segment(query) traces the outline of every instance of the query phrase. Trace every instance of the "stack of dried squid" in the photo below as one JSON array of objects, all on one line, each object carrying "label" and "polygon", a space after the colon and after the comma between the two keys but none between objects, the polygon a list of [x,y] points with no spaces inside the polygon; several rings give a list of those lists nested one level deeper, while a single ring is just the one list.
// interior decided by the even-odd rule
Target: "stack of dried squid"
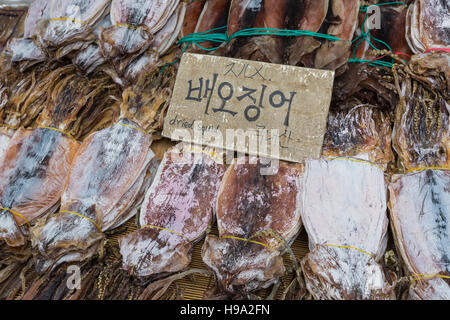
[{"label": "stack of dried squid", "polygon": [[449,95],[448,76],[450,69],[448,62],[449,54],[444,52],[415,55],[408,66],[400,64],[394,70],[400,102],[397,108],[397,118],[394,128],[393,145],[399,155],[399,167],[406,173],[393,176],[392,181],[389,186],[391,221],[396,244],[402,259],[409,286],[407,297],[411,299],[450,299],[450,262],[449,258],[450,228],[449,224],[450,212],[450,139],[449,120],[450,106],[448,102]]},{"label": "stack of dried squid", "polygon": [[116,82],[126,84],[135,80],[141,74],[160,64],[159,58],[168,50],[175,41],[183,23],[185,11],[185,3],[178,0],[134,1],[112,0],[110,15],[112,26],[105,28],[102,32],[100,38],[100,45],[103,56],[113,67],[109,72]]},{"label": "stack of dried squid", "polygon": [[110,3],[108,0],[70,1],[61,2],[52,0],[36,0],[30,5],[25,22],[25,27],[23,37],[14,39],[10,42],[9,47],[13,62],[20,62],[23,69],[39,62],[51,59],[59,59],[75,51],[83,49],[95,40],[95,36],[92,32],[96,26],[104,17],[107,13]]},{"label": "stack of dried squid", "polygon": [[[449,41],[445,26],[449,18],[442,1],[411,1],[409,8],[401,4],[381,6],[382,24],[390,27],[372,31],[372,35],[390,44],[393,51],[421,53],[406,62],[393,55],[397,62],[392,70],[347,64],[353,49],[361,60],[377,57],[367,42],[352,46],[365,18],[360,1],[256,0],[147,1],[72,1],[59,7],[55,1],[34,1],[27,15],[23,37],[11,41],[9,47],[13,62],[19,62],[26,73],[3,76],[0,89],[0,117],[4,126],[0,134],[0,207],[0,236],[5,241],[0,272],[0,297],[12,298],[19,291],[21,274],[35,266],[40,273],[22,297],[26,298],[121,298],[133,296],[143,299],[159,297],[173,280],[196,270],[189,270],[192,246],[206,235],[215,216],[220,235],[207,235],[202,248],[202,257],[209,270],[200,272],[216,275],[216,290],[212,297],[250,297],[259,288],[277,287],[286,270],[282,259],[304,224],[311,251],[300,261],[301,269],[293,259],[299,291],[307,290],[314,299],[396,299],[402,283],[408,282],[407,297],[424,299],[449,298],[449,191],[449,56],[446,52],[422,53],[430,49],[448,49]],[[238,37],[213,53],[248,59],[337,70],[337,80],[321,159],[308,159],[304,166],[281,162],[277,173],[266,175],[264,161],[248,157],[236,159],[228,168],[216,159],[222,155],[213,149],[180,145],[166,152],[159,168],[150,147],[160,128],[174,78],[171,72],[158,75],[152,68],[163,65],[163,58],[178,37],[227,26],[228,35],[251,27],[305,30],[339,37],[340,42],[305,36],[299,37],[260,36]],[[386,271],[383,258],[391,243],[388,234],[389,216],[395,243],[406,273]],[[67,276],[64,267],[74,264],[83,266],[83,288],[72,293],[63,284]],[[120,117],[113,116],[114,100],[107,97],[114,88],[97,67],[101,66],[118,83],[127,87],[123,92]],[[123,235],[114,249],[107,234],[114,232],[139,211],[139,230]],[[66,55],[78,69],[93,75],[91,80],[75,74],[74,66],[58,66]],[[205,42],[201,46],[212,49],[217,43]],[[36,266],[28,260],[31,253],[35,254]],[[106,259],[91,259],[106,251]],[[31,235],[33,249],[25,246]],[[21,126],[36,128],[12,130]],[[81,144],[72,138],[84,138]]]},{"label": "stack of dried squid", "polygon": [[[36,261],[35,267],[38,272],[29,290],[25,293],[24,298],[31,299],[39,297],[42,292],[50,293],[63,269],[71,265],[92,265],[92,257],[101,256],[107,241],[105,233],[122,225],[135,215],[154,176],[157,162],[151,149],[152,135],[145,132],[158,127],[157,109],[165,106],[161,101],[166,102],[169,91],[162,90],[155,94],[153,89],[167,86],[172,77],[156,74],[163,79],[159,81],[152,76],[124,92],[120,115],[115,124],[99,131],[89,134],[83,141],[74,154],[67,172],[67,177],[59,192],[60,206],[58,213],[43,217],[30,229],[33,255]],[[64,290],[65,297],[76,297],[88,294],[83,290],[73,293],[68,290]],[[85,273],[92,276],[89,267]],[[100,266],[104,262],[96,260]]]},{"label": "stack of dried squid", "polygon": [[[340,0],[329,1],[289,0],[278,1],[268,0],[210,0],[191,3],[188,8],[181,36],[185,36],[193,32],[203,32],[226,26],[228,37],[242,30],[253,28],[266,28],[300,30],[323,34],[327,36],[339,38],[339,41],[322,40],[309,36],[285,37],[269,35],[238,37],[232,40],[229,45],[224,46],[216,53],[247,59],[278,63],[282,63],[335,70],[344,68],[350,57],[352,40],[358,23],[358,15],[361,4],[359,0],[344,1]],[[206,43],[201,46],[208,48],[216,47],[217,43]],[[228,17],[228,22],[223,21],[223,17]],[[219,30],[214,32],[223,32],[226,30]],[[198,51],[198,47],[193,49]]]},{"label": "stack of dried squid", "polygon": [[[69,66],[63,70],[59,69],[49,75],[50,79],[44,78],[48,92],[42,92],[42,86],[33,87],[28,97],[41,97],[33,102],[34,107],[41,110],[31,129],[21,127],[15,130],[11,129],[6,133],[11,135],[2,135],[4,144],[0,156],[1,177],[0,190],[0,214],[2,253],[1,267],[5,268],[18,259],[23,261],[23,252],[28,252],[28,258],[31,253],[29,249],[29,229],[36,224],[39,218],[48,216],[57,210],[64,185],[66,184],[69,170],[80,144],[76,139],[85,132],[93,130],[105,115],[106,106],[115,102],[111,97],[115,92],[115,86],[106,75],[98,76],[90,80],[76,74],[73,67]],[[59,83],[54,78],[54,74],[59,74]],[[10,284],[12,290],[18,287]],[[15,277],[16,281],[20,282],[20,278]]]},{"label": "stack of dried squid", "polygon": [[161,65],[160,59],[171,47],[176,40],[183,22],[186,4],[178,0],[164,1],[127,1],[113,0],[66,1],[61,5],[57,0],[35,0],[30,6],[25,19],[23,35],[10,40],[8,46],[8,52],[11,57],[11,62],[19,64],[22,71],[40,62],[57,60],[61,61],[65,57],[69,57],[78,68],[87,73],[91,73],[96,68],[107,61],[112,66],[105,69],[118,84],[127,85],[154,67]]}]

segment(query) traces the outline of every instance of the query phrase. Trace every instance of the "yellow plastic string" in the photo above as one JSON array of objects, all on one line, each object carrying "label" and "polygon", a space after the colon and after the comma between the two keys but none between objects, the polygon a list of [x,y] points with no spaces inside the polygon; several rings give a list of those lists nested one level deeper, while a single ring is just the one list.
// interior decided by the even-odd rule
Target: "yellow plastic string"
[{"label": "yellow plastic string", "polygon": [[75,212],[69,211],[60,211],[60,213],[70,213],[81,217],[87,220],[88,220],[94,224],[100,232],[104,232],[102,230],[97,223],[93,220],[85,216]]},{"label": "yellow plastic string", "polygon": [[333,160],[338,159],[342,160],[346,160],[360,163],[364,163],[369,164],[375,166],[380,169],[380,170],[384,172],[384,169],[380,166],[372,162],[363,160],[349,158],[343,157],[329,157],[326,159]]},{"label": "yellow plastic string", "polygon": [[274,249],[268,245],[264,243],[248,239],[232,236],[224,236],[221,238],[226,239],[232,239],[244,241],[246,242],[258,244],[266,247],[270,250]]},{"label": "yellow plastic string", "polygon": [[211,152],[204,150],[206,149],[200,148],[195,148],[191,146],[187,146],[184,148],[188,150],[186,151],[197,152],[201,152],[207,154],[216,159],[220,161],[222,157],[222,156],[212,151]]},{"label": "yellow plastic string", "polygon": [[30,228],[31,226],[28,220],[21,214],[17,212],[7,208],[0,207],[0,210],[3,210],[8,211],[14,215],[15,215],[21,218],[27,223]]},{"label": "yellow plastic string", "polygon": [[19,129],[17,127],[6,124],[3,124],[1,125],[9,129],[15,130]]},{"label": "yellow plastic string", "polygon": [[176,234],[190,241],[190,239],[184,235],[178,232],[165,228],[157,226],[151,225],[145,225],[141,226],[141,229],[146,228],[152,228],[162,230],[168,231],[172,233]]},{"label": "yellow plastic string", "polygon": [[113,25],[116,26],[125,27],[127,28],[136,30],[140,28],[137,26],[130,25],[128,24],[120,23],[118,24]]},{"label": "yellow plastic string", "polygon": [[147,132],[146,132],[142,129],[140,129],[140,128],[125,124],[118,122],[118,124],[123,126],[127,127],[143,132],[145,134],[147,134]]},{"label": "yellow plastic string", "polygon": [[71,18],[67,17],[60,17],[56,18],[52,18],[48,20],[51,21],[70,21],[79,23],[84,24],[86,24],[86,22],[81,20]]},{"label": "yellow plastic string", "polygon": [[421,168],[417,168],[409,169],[408,172],[420,171],[427,170],[450,170],[450,167],[425,167]]},{"label": "yellow plastic string", "polygon": [[328,244],[324,244],[327,246],[333,247],[344,248],[353,249],[359,251],[368,255],[373,258],[375,258],[375,256],[370,253],[367,252],[356,247],[341,245],[336,245]]},{"label": "yellow plastic string", "polygon": [[41,128],[42,128],[56,131],[61,133],[67,136],[76,141],[76,140],[73,136],[66,132],[60,129],[55,128],[51,127],[43,126],[38,127]]},{"label": "yellow plastic string", "polygon": [[446,279],[450,279],[450,276],[443,275],[439,274],[418,274],[410,276],[409,277],[411,282],[413,282],[416,280],[423,280],[437,277]]}]

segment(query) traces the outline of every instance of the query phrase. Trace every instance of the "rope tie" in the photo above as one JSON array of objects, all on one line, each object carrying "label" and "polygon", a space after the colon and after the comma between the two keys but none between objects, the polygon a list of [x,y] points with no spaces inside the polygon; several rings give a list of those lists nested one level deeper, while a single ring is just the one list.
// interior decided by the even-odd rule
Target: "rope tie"
[{"label": "rope tie", "polygon": [[222,239],[231,239],[243,241],[260,245],[265,247],[272,251],[273,249],[272,247],[264,243],[256,241],[250,239],[242,238],[234,236],[223,236]]},{"label": "rope tie", "polygon": [[384,169],[382,167],[375,163],[369,161],[357,159],[342,157],[328,157],[327,160],[345,160],[360,163],[364,163],[372,165],[378,168],[383,172],[384,172]]},{"label": "rope tie", "polygon": [[39,126],[39,128],[52,130],[55,131],[59,132],[67,136],[76,141],[77,141],[72,135],[60,129],[55,128],[46,126]]},{"label": "rope tie", "polygon": [[191,240],[186,236],[178,232],[167,228],[151,225],[144,225],[140,227],[142,228],[141,229],[147,228],[151,228],[156,229],[168,231],[177,235],[184,238],[190,242]]},{"label": "rope tie", "polygon": [[413,168],[408,170],[408,172],[422,171],[427,170],[450,170],[450,167],[425,167],[421,168]]},{"label": "rope tie", "polygon": [[112,26],[126,27],[125,28],[137,30],[141,28],[141,27],[133,25],[131,25],[123,23],[118,23],[120,24],[116,24]]},{"label": "rope tie", "polygon": [[429,279],[439,277],[437,278],[450,279],[450,276],[439,274],[415,274],[410,276],[406,277],[411,279],[410,280],[410,281],[419,280]]},{"label": "rope tie", "polygon": [[17,212],[7,208],[1,207],[0,206],[0,210],[7,211],[11,213],[16,216],[20,217],[22,219],[27,223],[29,227],[31,227],[30,222],[21,214]]},{"label": "rope tie", "polygon": [[428,53],[433,51],[437,51],[450,52],[450,48],[430,48],[426,50],[425,53]]},{"label": "rope tie", "polygon": [[146,134],[148,133],[144,131],[144,130],[137,127],[126,124],[120,123],[122,122],[117,122],[117,124],[130,128],[137,130],[145,134]]},{"label": "rope tie", "polygon": [[92,219],[90,219],[90,218],[76,212],[71,211],[67,211],[63,210],[64,211],[60,211],[60,213],[68,213],[76,215],[85,219],[93,223],[102,234],[103,231],[102,230],[96,222]]},{"label": "rope tie", "polygon": [[[208,52],[217,50],[223,43],[228,43],[232,40],[238,37],[249,36],[274,35],[281,36],[309,36],[323,38],[332,41],[343,41],[339,38],[331,35],[318,33],[305,30],[292,30],[272,28],[252,28],[240,30],[230,36],[228,35],[227,30],[228,26],[226,24],[225,26],[211,29],[203,32],[193,33],[182,38],[176,43],[179,45],[183,45],[182,54],[187,50],[189,46],[194,45],[203,50]],[[210,48],[206,48],[199,43],[212,42],[218,44],[216,47]],[[178,62],[181,59],[178,59],[163,66],[160,72],[163,73],[165,68]],[[216,32],[221,30],[223,32]]]},{"label": "rope tie", "polygon": [[348,246],[344,245],[340,245],[324,244],[327,246],[331,247],[344,248],[356,250],[365,254],[368,255],[374,259],[375,259],[375,257],[374,255],[370,253],[360,249],[356,247]]},{"label": "rope tie", "polygon": [[67,17],[59,17],[57,18],[50,18],[49,21],[69,21],[78,23],[82,24],[86,24],[86,22],[81,20],[76,19]]}]

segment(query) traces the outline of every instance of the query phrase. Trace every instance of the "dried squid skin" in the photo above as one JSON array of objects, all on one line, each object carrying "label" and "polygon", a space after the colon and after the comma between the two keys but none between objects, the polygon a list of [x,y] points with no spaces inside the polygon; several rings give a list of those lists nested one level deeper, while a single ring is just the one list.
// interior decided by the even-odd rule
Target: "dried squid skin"
[{"label": "dried squid skin", "polygon": [[53,127],[64,131],[77,138],[83,129],[87,126],[91,124],[92,119],[96,119],[103,110],[103,105],[108,99],[102,98],[107,94],[114,94],[115,85],[111,85],[108,75],[97,75],[90,78],[76,74],[74,71],[74,65],[70,64],[65,67],[61,68],[61,72],[65,77],[58,81],[51,80],[59,76],[60,71],[53,75],[49,81],[52,86],[51,91],[45,93],[46,99],[44,107],[36,121],[37,125]]},{"label": "dried squid skin", "polygon": [[26,15],[27,7],[25,6],[17,6],[19,7],[9,6],[8,7],[8,3],[0,5],[0,53],[1,55],[8,40],[16,34],[20,35],[23,31],[21,26]]},{"label": "dried squid skin", "polygon": [[185,3],[181,3],[168,20],[164,27],[155,34],[154,39],[149,49],[144,54],[137,58],[129,64],[125,72],[125,78],[130,83],[134,83],[139,77],[148,73],[151,69],[161,65],[162,63],[161,58],[170,48],[174,44],[181,29],[185,14],[186,8]]},{"label": "dried squid skin", "polygon": [[221,180],[225,170],[225,166],[217,161],[208,153],[215,152],[207,148],[200,153],[195,154],[184,146],[180,144],[166,152],[156,175],[154,182],[147,192],[141,209],[140,220],[140,226],[148,225],[165,228],[171,231],[147,227],[124,236],[118,240],[123,260],[123,268],[132,274],[141,277],[164,273],[170,273],[182,270],[190,264],[190,251],[194,242],[199,240],[203,236],[211,222]]},{"label": "dried squid skin", "polygon": [[94,33],[97,39],[97,43],[92,43],[84,49],[79,52],[72,60],[73,64],[83,71],[88,74],[94,71],[97,67],[105,62],[105,58],[102,56],[100,47],[98,43],[100,36],[102,30],[107,27],[111,26],[111,20],[108,14],[98,25],[94,31]]},{"label": "dried squid skin", "polygon": [[[207,0],[204,5],[194,29],[191,33],[193,32],[197,33],[209,31],[209,30],[226,26],[227,24],[228,15],[232,1],[230,0]],[[202,47],[209,48],[217,47],[218,43],[209,42],[202,43]],[[197,47],[193,46],[189,51],[198,52],[202,52],[203,50]],[[187,29],[182,31],[183,36],[188,34],[185,34],[193,29]],[[223,33],[225,30],[217,30],[216,33]]]},{"label": "dried squid skin", "polygon": [[[310,251],[301,262],[308,290],[317,299],[395,299],[394,288],[396,283],[395,274],[391,285],[379,262],[386,248],[388,219],[386,213],[386,191],[383,171],[375,165],[356,159],[351,160],[341,159],[321,160],[307,160],[302,188],[302,220],[308,234]],[[357,249],[333,246],[349,246]]]},{"label": "dried squid skin", "polygon": [[415,56],[411,59],[411,68],[406,69],[406,74],[399,79],[398,91],[400,98],[400,102],[397,108],[397,112],[393,135],[393,147],[398,153],[401,166],[408,170],[426,167],[450,167],[450,140],[449,113],[450,107],[448,101],[447,81],[443,80],[450,70],[447,53],[432,53]]},{"label": "dried squid skin", "polygon": [[328,116],[328,122],[327,131],[324,138],[324,142],[322,152],[322,157],[333,157],[348,156],[370,161],[381,165],[385,170],[389,162],[394,161],[394,156],[391,147],[391,138],[392,134],[391,125],[391,121],[385,116],[381,110],[369,105],[358,105],[348,110],[340,110],[336,108],[332,109]]},{"label": "dried squid skin", "polygon": [[332,23],[328,29],[327,34],[341,39],[341,41],[325,41],[317,51],[314,63],[314,67],[324,69],[336,70],[343,66],[349,59],[351,52],[351,42],[358,24],[358,16],[360,5],[360,0],[332,0],[331,3],[332,14],[336,22]]},{"label": "dried squid skin", "polygon": [[[449,224],[450,218],[450,170],[424,170],[406,175],[395,175],[389,187],[390,200],[389,205],[391,216],[392,228],[397,247],[402,257],[408,275],[437,274],[450,277],[450,228]],[[409,287],[409,298],[429,300],[434,299],[450,300],[450,279],[435,277],[426,277],[422,280],[420,276]]]},{"label": "dried squid skin", "polygon": [[73,64],[77,66],[81,70],[88,74],[92,73],[98,66],[102,65],[105,61],[97,44],[90,44],[90,45],[78,53],[73,60]]},{"label": "dried squid skin", "polygon": [[[403,4],[392,4],[379,7],[380,13],[380,29],[373,29],[368,31],[375,38],[383,41],[389,45],[394,53],[402,53],[401,58],[405,60],[409,59],[408,55],[410,56],[413,54],[408,44],[406,37],[406,22],[408,7]],[[359,59],[368,60],[372,60],[377,57],[370,52],[373,50],[368,41],[361,41],[356,49],[356,57]],[[359,24],[358,29],[361,29],[362,25],[367,13],[365,12],[360,12],[359,17]],[[372,40],[372,44],[379,49],[389,49],[376,41]],[[365,32],[368,30],[368,26],[369,18],[368,18],[364,27]],[[376,3],[376,1],[372,1],[368,6]]]},{"label": "dried squid skin", "polygon": [[434,0],[417,0],[409,6],[407,16],[406,38],[411,49],[415,54],[420,53],[432,48],[450,48],[450,31],[449,27],[450,17],[450,6],[448,1]]},{"label": "dried squid skin", "polygon": [[[4,154],[0,159],[0,206],[12,210],[21,214],[31,223],[37,218],[49,212],[58,202],[65,184],[71,163],[76,151],[79,147],[79,143],[57,131],[41,128],[33,130],[27,130],[19,128],[11,139]],[[25,225],[25,220],[4,210],[0,216],[1,233],[0,239],[5,241],[9,246],[18,246],[24,244],[25,239],[19,230],[20,226]]]},{"label": "dried squid skin", "polygon": [[[301,228],[300,209],[300,180],[302,176],[302,166],[281,162],[277,172],[273,175],[262,175],[260,170],[266,167],[261,160],[252,157],[236,160],[227,170],[222,181],[217,202],[217,218],[220,237],[208,235],[202,248],[202,257],[207,266],[215,272],[218,286],[223,292],[235,294],[239,293],[244,294],[260,288],[265,288],[273,284],[278,278],[284,274],[285,268],[279,250],[283,249],[283,245],[272,233],[277,233],[285,240],[288,245],[293,241]],[[225,237],[232,236],[246,239],[250,238],[270,246],[272,250],[263,245]]]},{"label": "dried squid skin", "polygon": [[2,158],[6,152],[6,151],[8,148],[9,143],[11,139],[12,138],[8,135],[4,133],[0,132],[0,159],[2,159]]},{"label": "dried squid skin", "polygon": [[[408,45],[405,34],[406,32],[406,21],[407,7],[403,5],[399,5],[397,6],[394,5],[390,6],[384,6],[380,7],[381,13],[381,23],[382,27],[376,35],[378,39],[380,39],[384,41],[390,45],[393,52],[398,52],[403,53],[409,55],[413,54]],[[402,55],[402,58],[406,60],[409,57]]]},{"label": "dried squid skin", "polygon": [[[329,0],[296,0],[292,2],[293,13],[290,9],[288,13],[294,16],[291,18],[290,27],[291,29],[311,31],[317,33],[323,24],[327,14],[329,5]],[[321,43],[313,37],[300,36],[293,39],[291,44],[288,49],[288,63],[291,65],[298,65],[304,55],[312,53],[315,50],[320,47]]]},{"label": "dried squid skin", "polygon": [[[241,30],[251,28],[255,26],[258,16],[259,16],[261,21],[264,9],[264,0],[232,0],[230,6],[227,27],[228,37]],[[224,50],[226,51],[226,55],[235,57],[248,58],[249,54],[248,52],[243,54],[240,52],[242,47],[246,44],[248,39],[240,37],[234,39]]]},{"label": "dried squid skin", "polygon": [[185,19],[184,18],[182,29],[180,35],[181,38],[193,33],[194,33],[200,17],[202,13],[206,0],[198,0],[194,1],[190,1],[188,5],[187,4]]},{"label": "dried squid skin", "polygon": [[33,42],[32,38],[36,36],[38,31],[37,26],[38,21],[44,19],[48,19],[49,9],[49,0],[36,0],[31,3],[24,22],[24,33],[23,38],[13,38],[8,44],[7,51],[11,53],[11,62],[18,62],[26,60],[32,60],[35,64],[46,59],[46,53],[42,48]]},{"label": "dried squid skin", "polygon": [[[154,154],[149,149],[151,142],[151,136],[131,127],[137,124],[123,118],[120,122],[110,127],[92,134],[85,139],[76,154],[70,169],[69,176],[61,200],[61,211],[73,211],[95,221],[102,231],[106,231],[126,221],[130,216],[127,211],[134,201],[143,182],[143,176]],[[74,214],[61,212],[42,221],[31,229],[32,237],[32,245],[36,248],[39,262],[38,267],[42,272],[66,261],[78,261],[89,258],[96,253],[104,236],[91,221]]]},{"label": "dried squid skin", "polygon": [[[284,38],[277,36],[257,36],[249,39],[235,57],[260,61],[270,62],[279,64],[283,62],[284,46]],[[264,0],[262,9],[258,14],[254,23],[253,27],[258,28],[265,28],[286,29],[286,11],[288,7],[288,0]]]},{"label": "dried squid skin", "polygon": [[[70,41],[79,40],[85,40],[87,31],[91,32],[94,25],[101,21],[107,8],[109,7],[110,1],[106,0],[71,0],[62,2],[60,1],[50,0],[49,16],[50,18],[45,27],[41,31],[41,36],[43,41],[53,47],[58,47]],[[55,20],[61,18],[65,20]],[[43,27],[38,25],[38,28]]]},{"label": "dried squid skin", "polygon": [[179,0],[135,0],[131,1],[121,0],[113,0],[110,11],[112,26],[103,30],[101,34],[100,42],[103,54],[108,60],[113,60],[115,65],[116,70],[119,74],[123,73],[127,65],[136,57],[145,51],[151,44],[154,39],[154,35],[163,28],[178,6],[180,2]]},{"label": "dried squid skin", "polygon": [[263,10],[264,5],[263,0],[232,0],[231,3],[228,19],[228,35],[231,35],[235,33],[240,30],[250,28],[254,23],[258,14]]}]

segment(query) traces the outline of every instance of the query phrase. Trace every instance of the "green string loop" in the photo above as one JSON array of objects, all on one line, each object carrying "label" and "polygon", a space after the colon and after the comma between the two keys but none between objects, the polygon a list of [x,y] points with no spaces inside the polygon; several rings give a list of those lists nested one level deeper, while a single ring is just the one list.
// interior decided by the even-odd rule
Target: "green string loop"
[{"label": "green string loop", "polygon": [[[203,50],[209,52],[217,50],[223,43],[228,43],[232,40],[239,37],[268,35],[283,36],[306,36],[322,38],[331,41],[342,41],[342,39],[331,35],[318,33],[305,30],[294,30],[271,28],[251,28],[240,30],[229,36],[226,31],[228,26],[223,26],[203,32],[195,33],[190,34],[180,39],[176,44],[184,46],[181,53],[184,53],[190,45],[194,45]],[[371,41],[375,41],[384,45],[388,50],[392,52],[391,47],[385,42],[370,35],[370,30],[365,31],[364,27],[368,18],[368,8],[372,6],[379,6],[399,4],[407,5],[406,3],[398,1],[393,2],[381,3],[359,8],[361,12],[366,12],[366,14],[361,29],[361,35],[354,39],[352,43],[357,42],[353,50],[353,57],[348,61],[354,63],[368,63],[372,66],[392,67],[394,60],[391,63],[383,61],[376,61],[360,59],[356,58],[356,50],[363,41],[367,41],[374,50],[380,50]],[[212,48],[206,48],[200,44],[205,42],[211,42],[219,44]],[[180,59],[174,61],[163,66],[161,74],[167,66],[177,63]],[[220,32],[222,30],[225,32]]]},{"label": "green string loop", "polygon": [[378,66],[392,68],[395,59],[391,58],[391,62],[380,61],[376,61],[361,59],[356,58],[356,51],[360,44],[365,41],[375,50],[379,50],[372,42],[371,40],[378,42],[382,44],[392,53],[392,48],[385,42],[381,40],[374,37],[370,34],[370,30],[365,31],[364,28],[366,24],[368,17],[368,9],[373,6],[380,6],[401,4],[407,7],[407,4],[403,2],[399,1],[392,2],[380,3],[367,6],[361,6],[360,11],[366,13],[365,17],[361,26],[361,35],[354,39],[351,43],[358,41],[354,47],[353,52],[353,58],[350,59],[349,62],[356,63],[367,63],[372,66]]}]

